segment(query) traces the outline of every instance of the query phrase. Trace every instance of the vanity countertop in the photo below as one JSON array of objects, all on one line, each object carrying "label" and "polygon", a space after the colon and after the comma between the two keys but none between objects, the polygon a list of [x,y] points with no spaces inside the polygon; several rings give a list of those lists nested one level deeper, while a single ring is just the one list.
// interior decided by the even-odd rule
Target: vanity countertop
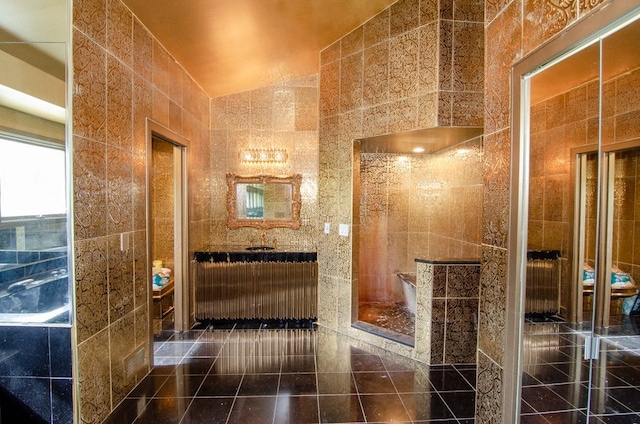
[{"label": "vanity countertop", "polygon": [[415,258],[415,262],[425,263],[429,264],[438,265],[476,265],[480,264],[480,258],[441,258],[431,259]]},{"label": "vanity countertop", "polygon": [[313,262],[317,261],[317,252],[303,249],[282,247],[275,249],[264,249],[256,248],[252,250],[242,246],[210,246],[203,249],[194,251],[194,260],[198,262]]}]

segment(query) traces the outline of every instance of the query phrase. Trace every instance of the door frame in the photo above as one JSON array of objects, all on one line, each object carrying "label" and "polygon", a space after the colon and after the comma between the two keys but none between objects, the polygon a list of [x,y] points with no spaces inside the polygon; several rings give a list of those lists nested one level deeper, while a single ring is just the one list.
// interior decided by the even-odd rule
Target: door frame
[{"label": "door frame", "polygon": [[506,246],[508,250],[505,325],[505,340],[504,351],[503,368],[503,406],[502,423],[507,424],[519,422],[522,379],[521,369],[523,337],[527,240],[529,176],[529,129],[526,110],[521,105],[530,103],[525,79],[543,67],[553,62],[568,52],[586,44],[591,40],[601,36],[632,15],[638,8],[636,2],[609,1],[526,56],[516,63],[511,69],[511,158],[509,205],[509,234]]},{"label": "door frame", "polygon": [[[178,157],[174,156],[174,165],[179,165],[181,170],[174,182],[175,191],[174,214],[174,222],[181,225],[174,225],[174,257],[181,260],[175,260],[173,273],[175,281],[174,288],[174,330],[179,331],[189,330],[193,324],[191,310],[191,294],[192,290],[189,277],[189,239],[188,235],[190,194],[188,182],[188,151],[191,144],[188,140],[169,129],[148,118],[146,122],[146,219],[147,241],[147,270],[151,271],[153,258],[151,256],[151,200],[150,179],[152,168],[152,146],[153,138],[158,138],[167,142],[180,149],[181,153]],[[152,315],[153,299],[153,291],[149,290],[148,300],[149,322],[149,328],[151,343],[153,343],[153,319]]]}]

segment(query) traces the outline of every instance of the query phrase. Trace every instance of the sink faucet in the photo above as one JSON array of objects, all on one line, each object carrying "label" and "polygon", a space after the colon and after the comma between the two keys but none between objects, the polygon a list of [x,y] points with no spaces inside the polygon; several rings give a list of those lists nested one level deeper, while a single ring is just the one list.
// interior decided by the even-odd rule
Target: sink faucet
[{"label": "sink faucet", "polygon": [[266,246],[265,245],[265,235],[264,231],[261,231],[260,234],[260,242],[262,247]]}]

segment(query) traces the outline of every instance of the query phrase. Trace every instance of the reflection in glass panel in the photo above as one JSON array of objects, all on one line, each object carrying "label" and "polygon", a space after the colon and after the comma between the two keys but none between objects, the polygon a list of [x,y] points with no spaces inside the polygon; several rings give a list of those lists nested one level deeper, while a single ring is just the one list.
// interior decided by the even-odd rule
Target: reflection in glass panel
[{"label": "reflection in glass panel", "polygon": [[[0,62],[2,69],[0,76],[0,125],[2,129],[0,148],[0,322],[17,323],[69,323],[68,232],[66,184],[65,119],[66,86],[65,81],[65,60],[66,48],[64,43],[40,43],[0,42]],[[61,1],[60,10],[66,11],[66,3]]]},{"label": "reflection in glass panel", "polygon": [[238,219],[291,219],[292,215],[292,185],[280,183],[252,183],[248,184],[238,183],[236,186],[236,199],[237,215]]},{"label": "reflection in glass panel", "polygon": [[[246,190],[246,194],[244,194],[246,198],[246,209],[245,218],[264,218],[264,184],[248,184],[243,188]],[[240,191],[242,187],[239,186]]]},{"label": "reflection in glass panel", "polygon": [[[540,405],[540,400],[532,386],[550,382],[563,384],[569,394],[567,399],[574,408],[586,410],[587,404],[586,388],[581,384],[589,379],[589,369],[582,367],[584,338],[581,333],[583,325],[590,326],[591,315],[576,311],[582,304],[582,278],[578,278],[586,258],[593,258],[596,214],[592,206],[597,204],[597,190],[585,190],[587,180],[597,188],[598,177],[597,154],[593,155],[591,163],[581,154],[597,141],[599,45],[592,44],[530,77],[529,133],[529,177],[527,243],[528,254],[525,269],[525,318],[522,363],[522,398],[525,404]],[[581,227],[577,232],[573,217],[594,225]],[[561,373],[547,364],[563,362]],[[590,252],[578,260],[574,257],[584,255],[584,249]]]},{"label": "reflection in glass panel", "polygon": [[[528,249],[537,251],[539,257],[553,249],[560,252],[559,291],[551,290],[543,274],[528,259],[526,267],[525,327],[523,341],[522,401],[525,406],[543,405],[532,386],[542,383],[562,384],[569,404],[585,413],[602,415],[621,410],[638,411],[638,405],[630,398],[614,397],[607,386],[625,381],[625,388],[636,393],[640,377],[632,359],[637,351],[640,316],[633,313],[640,275],[640,257],[635,239],[640,219],[637,194],[640,189],[638,177],[640,90],[640,24],[634,22],[548,67],[530,78],[529,155],[529,194]],[[536,311],[538,296],[557,302],[557,312],[545,309]]]},{"label": "reflection in glass panel", "polygon": [[[40,216],[66,213],[65,178],[65,154],[63,146],[54,144],[45,146],[28,142],[21,142],[8,139],[0,134],[0,217],[35,216]],[[29,192],[29,196],[24,195]]]}]

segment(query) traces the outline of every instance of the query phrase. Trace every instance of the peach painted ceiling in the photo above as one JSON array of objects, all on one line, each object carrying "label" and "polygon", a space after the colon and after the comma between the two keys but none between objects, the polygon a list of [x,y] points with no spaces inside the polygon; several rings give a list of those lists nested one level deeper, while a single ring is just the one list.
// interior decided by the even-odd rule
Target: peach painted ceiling
[{"label": "peach painted ceiling", "polygon": [[392,4],[395,0],[147,0],[122,0],[170,53],[202,87],[212,97],[243,91],[299,77],[318,73],[319,61],[319,52]]}]

